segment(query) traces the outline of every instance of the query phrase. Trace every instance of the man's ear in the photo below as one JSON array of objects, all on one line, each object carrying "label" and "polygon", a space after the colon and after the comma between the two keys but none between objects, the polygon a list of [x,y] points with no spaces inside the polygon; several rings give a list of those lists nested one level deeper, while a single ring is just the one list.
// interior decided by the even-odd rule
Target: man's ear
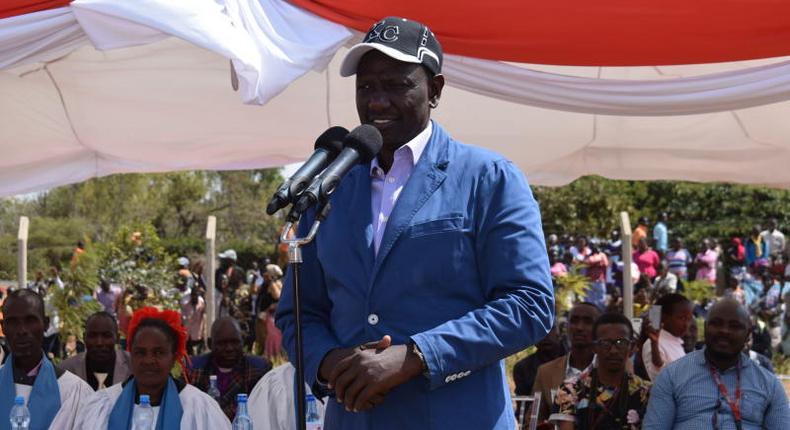
[{"label": "man's ear", "polygon": [[432,108],[437,108],[438,104],[445,82],[444,76],[442,74],[438,74],[431,77],[430,88],[429,101]]}]

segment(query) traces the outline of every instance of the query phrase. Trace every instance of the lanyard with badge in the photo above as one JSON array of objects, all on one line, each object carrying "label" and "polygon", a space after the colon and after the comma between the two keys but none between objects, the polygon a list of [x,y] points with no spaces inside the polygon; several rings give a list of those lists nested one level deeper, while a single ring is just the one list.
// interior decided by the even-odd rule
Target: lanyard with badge
[{"label": "lanyard with badge", "polygon": [[[734,417],[735,424],[737,430],[742,430],[740,403],[742,395],[741,389],[740,364],[736,365],[736,385],[735,398],[733,401],[729,396],[728,391],[721,379],[717,370],[712,366],[709,367],[712,376],[718,387],[719,392],[725,399],[729,405]],[[717,411],[714,411],[713,422],[715,428],[717,428]]]}]

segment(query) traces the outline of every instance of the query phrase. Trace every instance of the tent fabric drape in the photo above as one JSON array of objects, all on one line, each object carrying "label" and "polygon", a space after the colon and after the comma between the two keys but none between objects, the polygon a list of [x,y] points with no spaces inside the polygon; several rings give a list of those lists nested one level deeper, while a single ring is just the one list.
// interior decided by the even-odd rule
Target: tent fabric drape
[{"label": "tent fabric drape", "polygon": [[[314,138],[330,125],[355,126],[359,122],[354,106],[354,78],[340,78],[337,71],[348,46],[362,36],[349,28],[279,0],[139,0],[131,3],[106,0],[77,0],[68,6],[0,19],[0,150],[0,196],[25,193],[115,173],[206,169],[221,170],[275,167],[301,160],[311,152]],[[459,140],[496,150],[515,162],[536,185],[561,185],[587,173],[622,179],[679,179],[789,185],[790,175],[785,168],[790,152],[789,58],[692,65],[631,67],[558,66],[505,62],[448,53],[445,66],[448,83],[434,116]],[[233,72],[238,82],[238,95],[232,88]],[[759,9],[765,0],[754,0]],[[722,3],[725,10],[735,1]]]},{"label": "tent fabric drape", "polygon": [[68,6],[29,14],[21,15],[0,20],[0,70],[18,65],[39,62],[45,62],[53,60],[67,54],[88,41],[87,37]]},{"label": "tent fabric drape", "polygon": [[289,0],[294,4],[330,20],[364,32],[376,21],[388,15],[404,16],[428,24],[442,43],[446,53],[478,58],[528,63],[581,66],[640,66],[690,64],[737,61],[790,55],[790,2],[782,0],[610,0],[600,1],[578,0],[536,1],[512,0],[480,1],[435,0],[427,3],[421,0]]},{"label": "tent fabric drape", "polygon": [[0,4],[0,19],[15,16],[56,8],[68,5],[72,0],[3,0]]},{"label": "tent fabric drape", "polygon": [[658,116],[699,114],[740,109],[790,100],[790,60],[699,76],[645,79],[606,79],[571,76],[532,70],[528,68],[500,62],[448,55],[445,59],[444,70],[449,85],[472,92],[506,101],[537,107],[564,111],[608,115],[641,116]]}]

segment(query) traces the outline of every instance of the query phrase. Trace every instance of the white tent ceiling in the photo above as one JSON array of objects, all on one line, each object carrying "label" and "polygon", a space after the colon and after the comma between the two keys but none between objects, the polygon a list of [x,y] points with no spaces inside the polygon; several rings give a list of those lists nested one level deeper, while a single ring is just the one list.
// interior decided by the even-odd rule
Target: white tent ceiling
[{"label": "white tent ceiling", "polygon": [[[304,159],[311,152],[314,138],[330,125],[358,125],[354,104],[353,78],[339,78],[338,69],[345,50],[341,49],[324,72],[309,72],[264,106],[244,105],[232,87],[228,58],[172,36],[146,45],[101,51],[88,44],[53,62],[28,64],[0,71],[0,196],[25,193],[114,173],[168,171],[186,169],[239,169],[281,166]],[[453,87],[452,74],[448,74],[448,85],[434,117],[459,140],[497,150],[515,162],[527,174],[532,184],[558,185],[591,173],[621,179],[677,179],[771,184],[777,187],[790,182],[790,173],[784,168],[790,158],[790,101],[738,110],[693,115],[648,117],[595,115],[537,108],[479,95]],[[534,66],[529,68],[570,76],[634,80],[666,80],[780,62],[776,59],[740,63],[690,66],[627,68],[585,68]]]}]

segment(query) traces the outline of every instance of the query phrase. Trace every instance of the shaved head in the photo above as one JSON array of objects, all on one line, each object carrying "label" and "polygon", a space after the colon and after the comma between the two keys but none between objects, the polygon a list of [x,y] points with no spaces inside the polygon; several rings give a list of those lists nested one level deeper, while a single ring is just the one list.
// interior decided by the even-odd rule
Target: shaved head
[{"label": "shaved head", "polygon": [[721,315],[719,314],[735,316],[745,325],[749,328],[751,328],[751,321],[749,313],[743,305],[742,305],[736,300],[732,298],[724,298],[715,302],[709,312],[707,320],[710,320]]},{"label": "shaved head", "polygon": [[749,338],[751,331],[751,322],[748,311],[738,302],[731,298],[726,298],[716,302],[712,307],[705,322],[705,340],[707,357],[720,363],[730,363],[737,359]]},{"label": "shaved head", "polygon": [[242,361],[244,356],[241,330],[237,321],[230,317],[224,317],[215,321],[212,326],[211,335],[211,353],[214,361],[219,367],[228,368],[232,368]]},{"label": "shaved head", "polygon": [[226,316],[218,319],[212,324],[211,331],[211,337],[215,339],[217,334],[221,329],[224,333],[228,330],[236,333],[240,340],[242,336],[242,331],[240,325],[234,318]]}]

